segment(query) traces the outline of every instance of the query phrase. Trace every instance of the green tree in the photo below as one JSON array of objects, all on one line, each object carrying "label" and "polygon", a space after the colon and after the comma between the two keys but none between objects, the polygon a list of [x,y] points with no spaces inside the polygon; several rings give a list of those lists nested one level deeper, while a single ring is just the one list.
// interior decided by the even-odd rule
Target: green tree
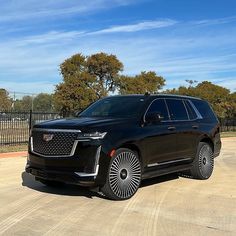
[{"label": "green tree", "polygon": [[119,82],[119,90],[120,94],[143,94],[146,92],[153,93],[157,93],[165,84],[165,80],[163,77],[159,76],[154,72],[152,71],[148,71],[150,72],[141,72],[141,74],[134,76],[121,76]]},{"label": "green tree", "polygon": [[45,93],[41,93],[39,94],[34,98],[33,103],[33,107],[34,111],[38,111],[47,112],[52,111],[52,95],[50,94]]},{"label": "green tree", "polygon": [[207,81],[203,81],[203,82],[198,84],[195,88],[196,96],[200,97],[208,101],[212,106],[214,110],[219,117],[223,117],[227,116],[227,110],[229,105],[230,90],[225,88],[218,85],[212,84],[213,83]]},{"label": "green tree", "polygon": [[12,100],[9,96],[9,94],[5,89],[1,88],[0,89],[0,111],[9,111],[11,109],[12,105]]},{"label": "green tree", "polygon": [[103,53],[97,53],[99,54],[95,54],[88,57],[87,60],[88,73],[94,76],[95,80],[93,86],[99,98],[103,97],[109,94],[107,93],[109,92],[114,92],[114,91],[118,85],[119,81],[119,74],[123,69],[123,64],[119,61],[115,55],[110,55]]},{"label": "green tree", "polygon": [[60,72],[65,82],[72,77],[75,77],[86,71],[86,57],[81,54],[76,54],[72,56],[64,61],[60,66]]},{"label": "green tree", "polygon": [[227,108],[227,112],[225,113],[227,113],[227,117],[234,118],[236,118],[236,92],[232,93],[231,92],[229,99],[229,104]]},{"label": "green tree", "polygon": [[218,85],[216,85],[208,81],[204,81],[194,86],[196,87],[190,86],[193,84],[189,84],[191,85],[187,87],[183,86],[178,87],[180,88],[170,90],[166,90],[165,93],[178,94],[183,95],[194,96],[199,97],[208,101],[212,106],[218,117],[226,117],[231,109],[232,104],[230,100],[230,90]]},{"label": "green tree", "polygon": [[28,111],[32,109],[33,107],[33,98],[30,96],[23,96],[22,99],[17,99],[14,103],[14,110],[17,111]]},{"label": "green tree", "polygon": [[92,102],[94,102],[97,98],[95,91],[88,86],[90,80],[93,80],[93,77],[90,76],[86,73],[81,73],[75,77],[73,76],[69,79],[68,79],[56,86],[56,91],[53,98],[55,107],[55,110],[60,111],[60,112],[63,116],[67,116],[71,114],[73,112],[83,109],[87,106]]},{"label": "green tree", "polygon": [[63,78],[63,82],[57,85],[55,90],[54,99],[55,109],[58,110],[65,116],[69,114],[74,111],[83,109],[91,103],[100,98],[104,96],[108,95],[108,93],[114,91],[119,81],[119,72],[121,72],[123,68],[123,64],[113,55],[109,55],[104,53],[99,53],[86,57],[81,54],[77,54],[64,61],[60,66],[60,71]]},{"label": "green tree", "polygon": [[14,102],[14,111],[18,111],[17,112],[23,111],[22,105],[23,107],[22,102],[22,100],[20,99],[16,99]]}]

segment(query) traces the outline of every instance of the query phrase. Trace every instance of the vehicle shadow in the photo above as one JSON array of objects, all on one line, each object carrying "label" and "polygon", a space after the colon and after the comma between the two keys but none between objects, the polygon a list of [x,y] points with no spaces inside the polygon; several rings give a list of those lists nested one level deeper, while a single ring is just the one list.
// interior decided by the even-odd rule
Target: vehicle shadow
[{"label": "vehicle shadow", "polygon": [[143,180],[140,186],[140,188],[145,187],[156,184],[158,184],[169,181],[176,179],[180,178],[178,177],[180,176],[176,173],[172,173],[174,174],[171,174],[155,177],[148,179]]},{"label": "vehicle shadow", "polygon": [[34,177],[31,175],[25,172],[22,172],[21,176],[22,178],[22,186],[25,186],[34,190],[46,193],[59,195],[76,196],[80,196],[90,198],[97,197],[104,198],[103,196],[98,193],[97,193],[86,187],[83,187],[75,185],[64,184],[57,186],[50,187],[43,184],[38,181],[36,181]]},{"label": "vehicle shadow", "polygon": [[[92,191],[87,187],[83,187],[75,185],[63,184],[60,186],[50,187],[43,184],[38,181],[35,181],[34,177],[26,172],[22,172],[22,186],[25,186],[34,190],[46,193],[59,195],[76,196],[80,196],[90,198],[97,197],[107,199],[106,197],[101,194],[94,191]],[[167,175],[161,176],[145,180],[143,180],[140,186],[140,188],[169,181],[180,178],[178,174],[169,174]]]}]

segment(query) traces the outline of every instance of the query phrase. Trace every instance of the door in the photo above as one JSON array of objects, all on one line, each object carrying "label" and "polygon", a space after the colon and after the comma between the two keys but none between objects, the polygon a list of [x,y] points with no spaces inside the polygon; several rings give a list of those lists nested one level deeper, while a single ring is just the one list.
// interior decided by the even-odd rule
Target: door
[{"label": "door", "polygon": [[166,99],[166,101],[170,115],[171,119],[173,120],[174,126],[176,129],[176,135],[177,139],[176,144],[176,154],[175,156],[177,160],[184,159],[192,159],[194,156],[196,148],[196,143],[198,136],[198,129],[197,131],[198,126],[194,120],[194,114],[193,114],[189,112],[193,112],[189,106],[188,102],[181,99],[173,99],[169,98],[171,99]]},{"label": "door", "polygon": [[143,127],[143,131],[145,134],[144,143],[148,160],[147,161],[148,166],[154,166],[163,162],[175,159],[176,151],[176,131],[171,121],[170,122],[169,114],[167,109],[165,100],[157,98],[153,101],[146,112],[144,119],[149,113],[153,113],[155,112],[160,114],[162,118],[161,122],[155,123],[151,123],[147,124]]}]

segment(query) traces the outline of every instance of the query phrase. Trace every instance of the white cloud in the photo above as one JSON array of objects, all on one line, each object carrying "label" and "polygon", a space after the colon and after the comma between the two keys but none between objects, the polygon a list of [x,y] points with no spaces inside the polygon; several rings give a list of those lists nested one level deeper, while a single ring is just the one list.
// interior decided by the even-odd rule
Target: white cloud
[{"label": "white cloud", "polygon": [[70,31],[66,32],[50,31],[50,32],[43,34],[26,37],[19,41],[19,44],[30,44],[28,43],[42,44],[47,43],[51,41],[56,41],[60,42],[62,40],[67,40],[73,39],[77,37],[83,36],[87,33],[84,31]]},{"label": "white cloud", "polygon": [[3,22],[19,20],[25,20],[33,18],[41,18],[44,22],[45,17],[49,18],[57,16],[62,16],[62,17],[73,14],[82,14],[113,7],[131,4],[135,2],[134,0],[94,0],[90,1],[86,0],[53,0],[42,1],[34,0],[14,0],[8,1],[0,0],[1,9],[1,13],[0,22]]},{"label": "white cloud", "polygon": [[190,24],[207,26],[212,25],[226,24],[228,23],[235,22],[236,20],[236,16],[232,16],[232,17],[219,18],[215,19],[209,19],[194,21],[189,22]]},{"label": "white cloud", "polygon": [[[175,87],[185,83],[185,79],[194,79],[200,81],[205,80],[216,81],[221,85],[234,89],[236,80],[233,76],[236,72],[236,53],[235,49],[236,31],[224,29],[224,34],[222,34],[220,29],[208,33],[207,29],[198,27],[192,23],[191,28],[185,27],[188,23],[179,23],[176,21],[167,19],[165,20],[142,21],[134,24],[130,23],[125,25],[109,27],[92,31],[87,30],[83,31],[78,30],[66,31],[50,31],[42,34],[20,37],[9,40],[1,40],[0,49],[0,87],[5,87],[10,90],[18,90],[24,92],[48,92],[53,91],[54,85],[60,82],[60,78],[58,67],[63,60],[76,53],[81,52],[86,55],[102,51],[115,54],[125,64],[125,74],[136,74],[143,70],[153,70],[166,78],[168,87]],[[157,34],[156,30],[147,35],[142,33],[143,30],[159,29]],[[162,31],[161,28],[170,26],[175,25],[174,30],[167,31],[166,29]],[[224,73],[231,73],[232,75],[218,75]],[[123,32],[126,34],[115,34],[118,32]],[[226,80],[220,82],[221,77]],[[129,32],[136,32],[135,34]]]},{"label": "white cloud", "polygon": [[[220,36],[215,37],[215,44],[212,43],[209,37],[201,35],[198,39],[193,40],[189,37],[181,38],[158,37],[146,38],[145,36],[134,39],[133,36],[121,38],[113,38],[112,40],[104,35],[97,37],[86,37],[79,40],[75,38],[68,42],[64,42],[62,47],[60,43],[51,45],[46,41],[41,45],[27,45],[16,47],[9,47],[9,44],[4,46],[0,49],[3,53],[0,57],[0,78],[9,77],[16,81],[6,88],[18,88],[24,91],[31,91],[37,92],[44,91],[53,91],[53,84],[57,84],[60,80],[58,66],[63,60],[76,53],[81,52],[86,55],[102,51],[115,54],[125,65],[125,74],[136,74],[143,70],[153,70],[166,78],[168,87],[175,87],[185,83],[185,79],[192,79],[200,81],[205,80],[215,81],[216,73],[231,72],[236,74],[236,54],[232,54],[226,53],[221,55],[213,54],[199,55],[195,51],[204,51],[212,47],[213,49],[219,47],[219,41],[224,45],[229,41],[222,42]],[[37,84],[33,80],[45,80],[54,82],[44,84],[44,83]],[[224,81],[223,85],[233,89],[229,82]],[[22,81],[26,81],[27,86],[24,87],[25,82]],[[0,83],[0,87],[4,86]]]},{"label": "white cloud", "polygon": [[75,31],[77,30],[71,31],[52,31],[45,33],[37,35],[33,35],[24,37],[17,39],[17,38],[11,41],[15,44],[14,45],[22,46],[30,44],[44,44],[52,42],[55,42],[60,44],[63,43],[63,44],[68,40],[72,40],[78,38],[87,36],[100,35],[104,34],[122,32],[127,33],[140,31],[147,30],[162,28],[171,26],[178,23],[177,22],[177,21],[166,19],[166,20],[144,21],[134,24],[125,25],[121,26],[117,26],[106,28],[100,30],[94,31]]},{"label": "white cloud", "polygon": [[234,77],[220,78],[220,81],[215,80],[214,83],[218,84],[219,85],[230,89],[231,91],[236,92],[236,76]]},{"label": "white cloud", "polygon": [[178,22],[170,19],[165,19],[167,20],[161,20],[145,21],[134,24],[125,25],[117,26],[113,26],[106,29],[99,30],[92,33],[90,34],[100,34],[108,33],[127,32],[134,32],[146,30],[156,29],[160,28],[167,27],[174,25]]}]

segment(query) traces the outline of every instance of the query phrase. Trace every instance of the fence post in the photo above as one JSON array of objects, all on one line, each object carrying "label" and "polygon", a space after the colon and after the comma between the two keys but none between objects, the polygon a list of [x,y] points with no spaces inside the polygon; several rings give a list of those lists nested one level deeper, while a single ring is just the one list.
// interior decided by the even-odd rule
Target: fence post
[{"label": "fence post", "polygon": [[30,109],[29,123],[29,135],[32,127],[32,109]]}]

